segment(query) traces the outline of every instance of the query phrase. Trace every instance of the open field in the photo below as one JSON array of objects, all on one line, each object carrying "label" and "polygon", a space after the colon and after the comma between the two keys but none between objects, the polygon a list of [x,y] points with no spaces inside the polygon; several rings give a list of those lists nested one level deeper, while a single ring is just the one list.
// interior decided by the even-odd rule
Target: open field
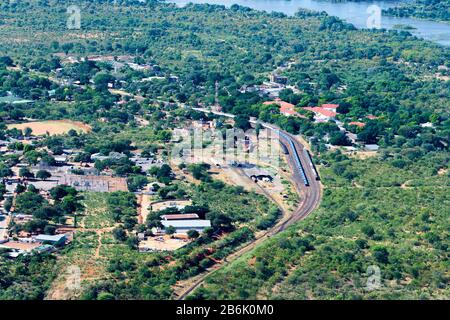
[{"label": "open field", "polygon": [[81,122],[68,120],[49,120],[47,121],[36,121],[28,122],[17,124],[11,124],[6,127],[10,129],[16,128],[22,130],[28,127],[32,129],[32,135],[38,136],[47,134],[52,135],[65,134],[72,130],[79,132],[87,133],[91,130],[90,126]]},{"label": "open field", "polygon": [[172,238],[171,236],[165,235],[164,236],[158,237],[150,237],[146,240],[142,241],[139,245],[140,248],[147,248],[151,250],[149,251],[173,251],[178,249],[182,247],[188,243],[189,241],[185,239],[186,240]]}]

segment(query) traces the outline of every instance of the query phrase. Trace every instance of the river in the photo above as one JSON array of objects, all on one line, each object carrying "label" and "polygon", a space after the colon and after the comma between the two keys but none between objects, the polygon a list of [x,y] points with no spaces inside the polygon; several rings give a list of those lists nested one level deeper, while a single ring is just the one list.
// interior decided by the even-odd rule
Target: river
[{"label": "river", "polygon": [[[195,3],[206,3],[222,5],[229,7],[233,4],[237,4],[259,10],[263,10],[269,12],[275,11],[284,13],[288,15],[293,15],[297,12],[299,8],[303,8],[318,11],[324,11],[331,15],[336,16],[354,25],[358,28],[367,28],[368,17],[374,14],[367,12],[369,6],[376,5],[383,9],[394,6],[402,1],[377,1],[355,2],[339,2],[316,0],[166,0],[181,6],[183,6],[190,2]],[[435,42],[445,46],[450,46],[450,24],[448,23],[410,18],[404,18],[392,17],[381,15],[380,24],[381,28],[390,29],[397,25],[406,25],[414,28],[407,31],[421,38]]]}]

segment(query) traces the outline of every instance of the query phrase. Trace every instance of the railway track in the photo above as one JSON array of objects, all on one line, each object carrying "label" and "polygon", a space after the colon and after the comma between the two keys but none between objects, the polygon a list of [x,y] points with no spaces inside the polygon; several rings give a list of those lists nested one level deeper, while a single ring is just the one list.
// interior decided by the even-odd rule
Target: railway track
[{"label": "railway track", "polygon": [[[271,130],[275,130],[279,131],[280,142],[285,145],[289,152],[288,161],[291,170],[295,188],[302,200],[292,214],[287,219],[279,221],[277,224],[256,239],[230,255],[222,265],[216,265],[206,272],[197,277],[193,283],[178,295],[177,300],[183,300],[192,292],[203,284],[206,278],[210,276],[239,257],[252,250],[257,246],[272,236],[281,232],[297,222],[305,218],[319,205],[321,197],[321,186],[320,181],[316,180],[317,174],[313,165],[309,165],[310,158],[307,153],[303,152],[303,145],[292,135],[268,124],[263,124],[263,126]],[[219,115],[233,117],[233,115],[226,114],[219,112],[213,112]],[[205,109],[195,108],[196,110],[204,112],[212,112]]]}]

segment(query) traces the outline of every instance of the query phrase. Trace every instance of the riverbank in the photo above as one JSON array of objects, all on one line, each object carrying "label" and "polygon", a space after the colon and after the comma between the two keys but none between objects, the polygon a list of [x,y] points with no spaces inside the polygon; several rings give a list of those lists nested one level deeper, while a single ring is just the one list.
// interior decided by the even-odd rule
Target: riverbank
[{"label": "riverbank", "polygon": [[171,0],[167,2],[174,3],[179,6],[184,6],[189,3],[200,4],[205,3],[219,5],[223,5],[229,7],[236,4],[257,10],[269,12],[280,12],[292,17],[300,9],[306,9],[321,12],[325,12],[329,15],[335,16],[352,24],[359,29],[367,28],[367,24],[369,17],[374,14],[368,7],[375,5],[381,9],[380,27],[384,29],[391,30],[397,25],[407,25],[415,28],[407,31],[414,35],[423,39],[437,43],[441,45],[450,47],[450,24],[441,22],[411,18],[403,18],[384,15],[383,11],[399,5],[401,1],[382,1],[340,2],[328,1],[306,0],[266,0],[262,1],[254,0]]}]

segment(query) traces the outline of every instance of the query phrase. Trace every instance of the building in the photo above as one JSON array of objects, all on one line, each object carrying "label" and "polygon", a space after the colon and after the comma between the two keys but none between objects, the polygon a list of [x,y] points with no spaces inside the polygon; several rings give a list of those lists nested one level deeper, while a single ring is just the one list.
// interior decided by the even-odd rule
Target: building
[{"label": "building", "polygon": [[307,110],[314,112],[315,115],[314,118],[317,122],[320,122],[334,120],[337,114],[334,110],[333,112],[329,107],[328,109],[321,107],[305,107],[302,109]]},{"label": "building", "polygon": [[378,145],[374,144],[368,144],[364,145],[364,150],[367,151],[378,151],[379,147]]},{"label": "building", "polygon": [[60,165],[65,164],[66,164],[68,160],[68,156],[66,155],[55,155],[54,158],[56,163]]},{"label": "building", "polygon": [[337,112],[337,108],[339,107],[339,104],[323,104],[320,106],[324,109],[332,111]]},{"label": "building", "polygon": [[211,223],[210,220],[206,220],[196,219],[194,220],[165,220],[161,221],[161,224],[166,228],[170,226],[174,227],[175,229],[175,233],[186,233],[190,230],[194,230],[200,233],[204,231],[205,228],[211,227]]},{"label": "building", "polygon": [[272,101],[267,101],[262,104],[266,105],[270,105],[274,104],[279,106],[280,108],[280,114],[287,116],[299,116],[299,115],[295,110],[295,106],[292,104],[281,100],[281,99],[278,98]]},{"label": "building", "polygon": [[46,244],[50,244],[56,246],[64,245],[67,239],[66,235],[65,234],[53,235],[48,235],[42,234],[35,237],[36,242],[40,242]]},{"label": "building", "polygon": [[175,200],[167,200],[152,202],[150,205],[150,210],[155,211],[160,211],[169,208],[176,208],[179,210],[181,210],[188,206],[192,205],[192,201],[183,199],[178,200],[174,199]]},{"label": "building", "polygon": [[286,85],[288,82],[288,78],[284,76],[281,76],[275,73],[273,73],[269,75],[269,78],[270,82],[281,84],[282,84]]},{"label": "building", "polygon": [[362,122],[354,121],[353,122],[349,122],[348,125],[352,126],[353,125],[361,128],[365,126],[366,124]]},{"label": "building", "polygon": [[120,158],[126,157],[126,155],[122,153],[114,152],[110,152],[109,155],[106,156],[101,154],[102,153],[95,153],[91,155],[91,161],[97,161],[95,160],[103,161],[108,159],[117,160],[122,159]]},{"label": "building", "polygon": [[161,218],[162,219],[167,221],[172,220],[188,220],[199,219],[199,217],[198,215],[194,213],[189,213],[191,214],[170,214],[162,215]]},{"label": "building", "polygon": [[0,244],[0,248],[5,249],[7,250],[8,254],[11,258],[16,258],[21,255],[25,255],[29,254],[41,246],[40,245],[39,243],[26,243],[15,241],[10,241],[3,244]]}]

